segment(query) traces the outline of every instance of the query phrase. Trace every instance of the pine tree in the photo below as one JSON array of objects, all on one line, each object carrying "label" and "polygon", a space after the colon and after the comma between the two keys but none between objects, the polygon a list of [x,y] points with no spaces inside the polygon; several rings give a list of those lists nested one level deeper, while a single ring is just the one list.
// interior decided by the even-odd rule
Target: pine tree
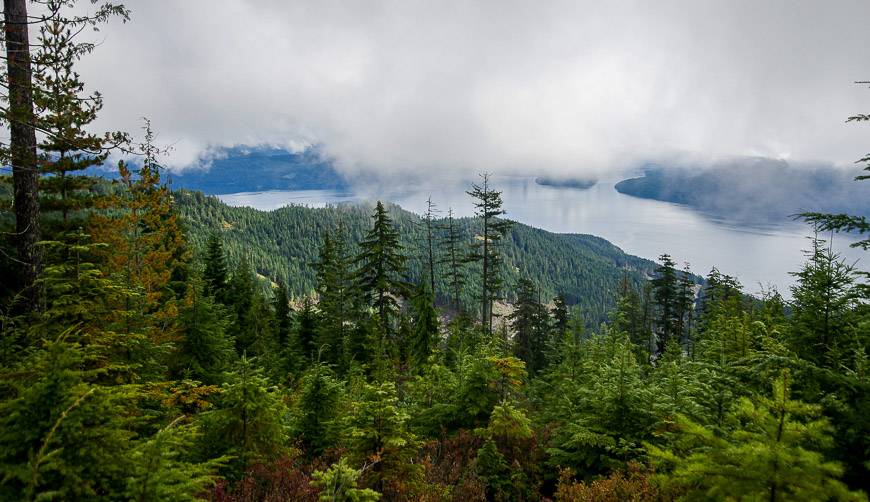
[{"label": "pine tree", "polygon": [[53,498],[68,500],[92,499],[108,494],[124,493],[128,472],[132,465],[129,448],[134,435],[130,429],[124,404],[130,405],[131,393],[123,387],[104,387],[89,383],[97,376],[91,371],[83,371],[91,352],[67,340],[67,331],[34,352],[22,365],[26,377],[4,382],[13,393],[0,406],[0,475],[4,481],[0,485],[0,497],[4,500],[31,500]]},{"label": "pine tree", "polygon": [[317,313],[312,302],[309,298],[305,298],[302,304],[302,308],[297,312],[296,319],[296,342],[298,349],[306,360],[316,360],[320,347],[317,346],[318,318]]},{"label": "pine tree", "polygon": [[406,297],[407,286],[404,279],[406,257],[401,254],[403,248],[399,243],[399,235],[382,203],[378,201],[372,218],[373,227],[359,244],[360,252],[356,259],[359,266],[355,276],[359,289],[378,313],[381,332],[384,338],[392,333],[392,324],[398,313],[397,297]]},{"label": "pine tree", "polygon": [[436,272],[435,267],[437,262],[435,252],[436,227],[435,222],[435,217],[438,211],[436,204],[432,203],[431,194],[427,199],[427,209],[423,216],[423,220],[426,238],[425,247],[426,270],[433,303],[434,303],[437,293],[435,280]]},{"label": "pine tree", "polygon": [[490,173],[481,174],[482,181],[481,185],[473,184],[472,190],[467,192],[474,200],[474,204],[476,208],[476,217],[480,220],[482,227],[479,237],[474,244],[469,259],[481,263],[481,322],[486,333],[491,335],[493,331],[493,319],[492,308],[495,301],[501,298],[501,292],[503,285],[503,280],[501,274],[502,256],[499,250],[499,243],[507,234],[512,226],[512,222],[498,218],[506,213],[502,207],[501,192],[493,190],[490,186]]},{"label": "pine tree", "polygon": [[553,319],[554,334],[558,340],[561,340],[566,334],[568,332],[570,316],[570,312],[565,299],[563,295],[560,294],[553,298],[553,306],[550,312]]}]

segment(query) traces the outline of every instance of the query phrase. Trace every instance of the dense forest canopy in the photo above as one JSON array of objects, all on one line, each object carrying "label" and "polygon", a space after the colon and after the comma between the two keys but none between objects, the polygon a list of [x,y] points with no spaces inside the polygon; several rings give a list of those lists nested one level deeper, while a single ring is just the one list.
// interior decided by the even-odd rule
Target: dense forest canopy
[{"label": "dense forest canopy", "polygon": [[[601,239],[579,235],[554,235],[504,219],[502,194],[486,172],[467,192],[477,211],[473,218],[438,217],[430,199],[426,215],[414,215],[384,203],[314,209],[293,206],[267,213],[228,206],[198,192],[169,190],[151,124],[146,121],[139,141],[127,133],[90,131],[103,105],[100,93],[89,93],[75,69],[82,55],[99,48],[78,38],[88,28],[128,18],[128,10],[108,2],[82,3],[93,11],[69,10],[70,1],[39,1],[46,14],[28,15],[26,0],[5,0],[6,102],[0,117],[11,134],[0,153],[12,176],[4,176],[0,236],[0,500],[271,500],[369,501],[378,500],[638,500],[867,500],[870,445],[867,274],[842,261],[818,233],[810,242],[788,302],[774,290],[754,299],[744,294],[738,279],[712,269],[702,282],[667,253],[654,263],[628,256]],[[816,213],[803,215],[819,231],[870,231],[862,216]],[[85,175],[116,151],[136,157],[137,163],[119,162],[113,184]]]}]

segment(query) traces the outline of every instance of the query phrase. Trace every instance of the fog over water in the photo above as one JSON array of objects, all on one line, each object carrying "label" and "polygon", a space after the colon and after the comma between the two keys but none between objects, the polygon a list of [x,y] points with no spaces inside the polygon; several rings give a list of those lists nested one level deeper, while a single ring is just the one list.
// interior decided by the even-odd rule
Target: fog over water
[{"label": "fog over water", "polygon": [[[586,190],[543,186],[536,184],[532,177],[496,177],[492,178],[495,188],[502,191],[508,218],[553,232],[591,234],[605,238],[630,254],[653,259],[664,253],[670,253],[678,263],[689,262],[694,273],[705,275],[715,265],[722,273],[737,276],[749,293],[758,293],[763,289],[773,285],[785,296],[790,296],[787,288],[795,282],[789,273],[798,270],[804,258],[801,250],[808,247],[810,230],[805,224],[793,223],[749,227],[745,225],[714,219],[681,205],[632,197],[616,192],[613,187],[616,179],[603,181]],[[378,200],[389,201],[415,213],[423,213],[429,194],[445,215],[449,207],[459,216],[471,216],[474,210],[470,197],[465,192],[470,187],[468,179],[446,176],[434,181],[411,185],[382,183],[376,186],[356,187],[348,191],[319,190],[255,192],[220,195],[220,199],[231,205],[270,210],[291,204],[319,207],[329,204]],[[834,247],[851,263],[862,258],[863,252],[848,247],[854,238],[834,234]]]}]

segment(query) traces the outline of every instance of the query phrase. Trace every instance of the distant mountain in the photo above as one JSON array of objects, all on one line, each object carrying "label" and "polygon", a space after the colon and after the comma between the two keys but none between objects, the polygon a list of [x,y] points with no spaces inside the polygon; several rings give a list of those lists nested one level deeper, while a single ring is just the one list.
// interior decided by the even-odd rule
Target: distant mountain
[{"label": "distant mountain", "polygon": [[[232,263],[245,258],[263,276],[285,281],[296,295],[309,294],[316,284],[311,263],[315,262],[323,237],[335,229],[340,220],[345,226],[352,241],[358,242],[370,226],[371,206],[363,204],[346,204],[322,208],[289,206],[267,212],[245,207],[230,207],[214,197],[184,190],[175,192],[177,207],[188,229],[188,237],[197,249],[202,249],[209,234],[215,231],[222,233],[226,251]],[[506,291],[512,291],[519,278],[528,277],[540,287],[543,301],[549,301],[555,294],[563,294],[569,303],[581,306],[587,323],[594,326],[605,320],[616,304],[620,281],[624,276],[637,286],[654,273],[655,265],[652,261],[629,255],[606,240],[589,235],[552,233],[517,223],[503,244]],[[422,266],[420,259],[425,232],[419,216],[390,204],[389,209],[400,234],[404,252],[412,258],[408,262],[412,278],[420,278]],[[477,305],[473,295],[478,291],[478,272],[469,265],[464,300],[470,306]],[[478,221],[468,218],[456,220],[466,241],[470,242],[480,231]],[[440,296],[448,291],[445,274],[439,273],[435,284]]]},{"label": "distant mountain", "polygon": [[761,158],[740,158],[720,162],[708,167],[680,167],[649,165],[644,170],[644,176],[621,181],[614,187],[621,193],[638,197],[684,204],[718,218],[745,223],[765,223],[790,220],[794,214],[813,211],[870,215],[870,183],[853,181],[858,170],[844,170],[826,166],[791,166],[786,161]]},{"label": "distant mountain", "polygon": [[539,185],[563,188],[586,189],[593,187],[597,182],[597,180],[584,179],[580,178],[563,178],[544,176],[535,178],[535,183]]},{"label": "distant mountain", "polygon": [[[331,160],[315,147],[296,153],[281,149],[265,147],[234,147],[220,149],[214,152],[213,158],[204,167],[191,167],[175,172],[170,172],[168,176],[173,188],[183,188],[197,190],[210,194],[221,194],[279,190],[343,189],[348,187],[348,180],[336,170]],[[90,173],[112,178],[116,176],[113,168],[100,168]]]}]

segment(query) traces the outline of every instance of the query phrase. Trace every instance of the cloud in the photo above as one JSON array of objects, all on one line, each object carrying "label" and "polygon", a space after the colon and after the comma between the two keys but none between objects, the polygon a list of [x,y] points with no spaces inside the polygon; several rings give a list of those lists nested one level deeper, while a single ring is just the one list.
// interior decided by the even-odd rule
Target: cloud
[{"label": "cloud", "polygon": [[195,162],[216,146],[267,144],[291,147],[318,143],[347,170],[544,172],[586,176],[629,167],[643,160],[690,154],[710,157],[746,155],[847,164],[867,151],[867,129],[843,123],[846,116],[866,110],[870,91],[851,82],[870,78],[865,48],[870,46],[870,32],[862,25],[870,13],[868,2],[844,0],[834,5],[809,0],[689,2],[685,1],[545,2],[507,0],[484,2],[373,1],[369,2],[252,0],[227,2],[208,0],[143,0],[128,2],[133,12],[131,23],[109,25],[98,34],[103,44],[82,63],[85,81],[105,94],[106,105],[99,123],[102,128],[136,130],[143,114],[151,118],[163,142],[176,146],[169,163],[180,167]]}]

